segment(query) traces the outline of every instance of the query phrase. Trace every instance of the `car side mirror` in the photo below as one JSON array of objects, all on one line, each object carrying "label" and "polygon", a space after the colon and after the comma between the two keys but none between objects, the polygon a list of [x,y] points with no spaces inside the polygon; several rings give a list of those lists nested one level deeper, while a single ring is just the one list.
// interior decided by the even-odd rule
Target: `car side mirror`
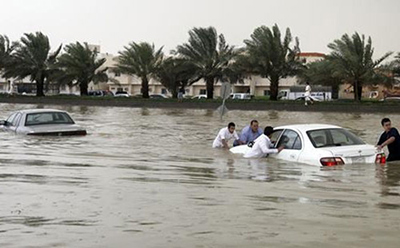
[{"label": "car side mirror", "polygon": [[0,120],[0,125],[7,126],[7,121],[5,120]]}]

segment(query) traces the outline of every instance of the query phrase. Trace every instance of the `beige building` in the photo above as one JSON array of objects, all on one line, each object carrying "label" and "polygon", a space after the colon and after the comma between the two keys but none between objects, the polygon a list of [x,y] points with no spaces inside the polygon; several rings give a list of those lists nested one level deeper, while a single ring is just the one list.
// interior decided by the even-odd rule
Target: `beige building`
[{"label": "beige building", "polygon": [[[265,96],[269,95],[270,81],[267,79],[256,75],[244,80],[244,83],[237,83],[232,86],[232,93],[249,93],[255,96]],[[111,72],[108,72],[109,76],[119,81],[119,84],[111,81],[107,83],[110,91],[115,92],[119,90],[126,91],[133,95],[140,94],[141,90],[141,80],[135,76],[121,75],[117,75]],[[206,85],[204,80],[200,80],[186,89],[186,95],[192,96],[206,94]],[[149,83],[149,94],[161,94],[171,95],[162,84],[152,78]],[[308,63],[320,60],[324,58],[326,54],[318,53],[300,53],[299,57],[304,63]],[[293,86],[298,85],[298,81],[296,77],[289,77],[280,80],[280,89],[287,89]],[[116,64],[116,56],[108,54],[101,54],[101,56],[107,59],[105,66],[112,67]],[[216,97],[220,96],[220,91],[221,83],[218,82],[214,88],[214,94]],[[100,89],[100,86],[90,85],[94,89]]]}]

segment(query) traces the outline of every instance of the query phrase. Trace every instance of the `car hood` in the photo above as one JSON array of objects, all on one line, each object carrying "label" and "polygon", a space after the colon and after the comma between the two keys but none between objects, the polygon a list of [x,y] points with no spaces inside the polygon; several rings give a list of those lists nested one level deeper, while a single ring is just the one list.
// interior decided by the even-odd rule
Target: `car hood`
[{"label": "car hood", "polygon": [[321,150],[331,152],[333,156],[338,157],[354,157],[367,156],[371,156],[377,153],[377,152],[376,148],[372,145],[366,144],[362,145],[360,145],[342,146],[328,147],[322,148],[318,148],[318,150]]}]

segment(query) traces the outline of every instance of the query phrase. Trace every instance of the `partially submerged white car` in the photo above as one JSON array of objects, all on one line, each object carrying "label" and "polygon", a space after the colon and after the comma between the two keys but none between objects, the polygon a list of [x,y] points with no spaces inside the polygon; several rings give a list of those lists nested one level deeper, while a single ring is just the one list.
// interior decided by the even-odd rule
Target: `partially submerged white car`
[{"label": "partially submerged white car", "polygon": [[[300,125],[291,125],[276,127],[272,135],[271,140],[275,145],[275,147],[279,147],[284,146],[284,148],[279,154],[271,154],[270,157],[290,161],[322,166],[330,166],[357,163],[385,163],[386,159],[385,155],[382,151],[378,151],[373,145],[367,144],[354,134],[346,129],[334,125],[316,124],[304,124]],[[246,145],[242,145],[231,148],[230,151],[237,154],[244,154],[252,148]]]},{"label": "partially submerged white car", "polygon": [[18,134],[35,135],[51,135],[60,136],[81,135],[85,135],[87,134],[86,130],[82,127],[76,124],[67,112],[59,110],[49,109],[32,109],[28,110],[23,110],[17,111],[11,114],[6,120],[0,121],[0,128],[6,131],[14,132]]}]

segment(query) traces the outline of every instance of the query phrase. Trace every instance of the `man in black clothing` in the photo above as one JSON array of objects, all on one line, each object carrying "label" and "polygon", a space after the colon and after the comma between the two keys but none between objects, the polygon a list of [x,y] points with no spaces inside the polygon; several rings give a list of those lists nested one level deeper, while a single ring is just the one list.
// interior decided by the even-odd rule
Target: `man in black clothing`
[{"label": "man in black clothing", "polygon": [[400,136],[398,131],[396,128],[392,128],[390,119],[386,118],[383,118],[381,122],[382,126],[384,129],[384,131],[380,137],[377,146],[378,149],[382,149],[384,146],[388,146],[389,154],[387,158],[387,161],[391,161],[400,160]]}]

